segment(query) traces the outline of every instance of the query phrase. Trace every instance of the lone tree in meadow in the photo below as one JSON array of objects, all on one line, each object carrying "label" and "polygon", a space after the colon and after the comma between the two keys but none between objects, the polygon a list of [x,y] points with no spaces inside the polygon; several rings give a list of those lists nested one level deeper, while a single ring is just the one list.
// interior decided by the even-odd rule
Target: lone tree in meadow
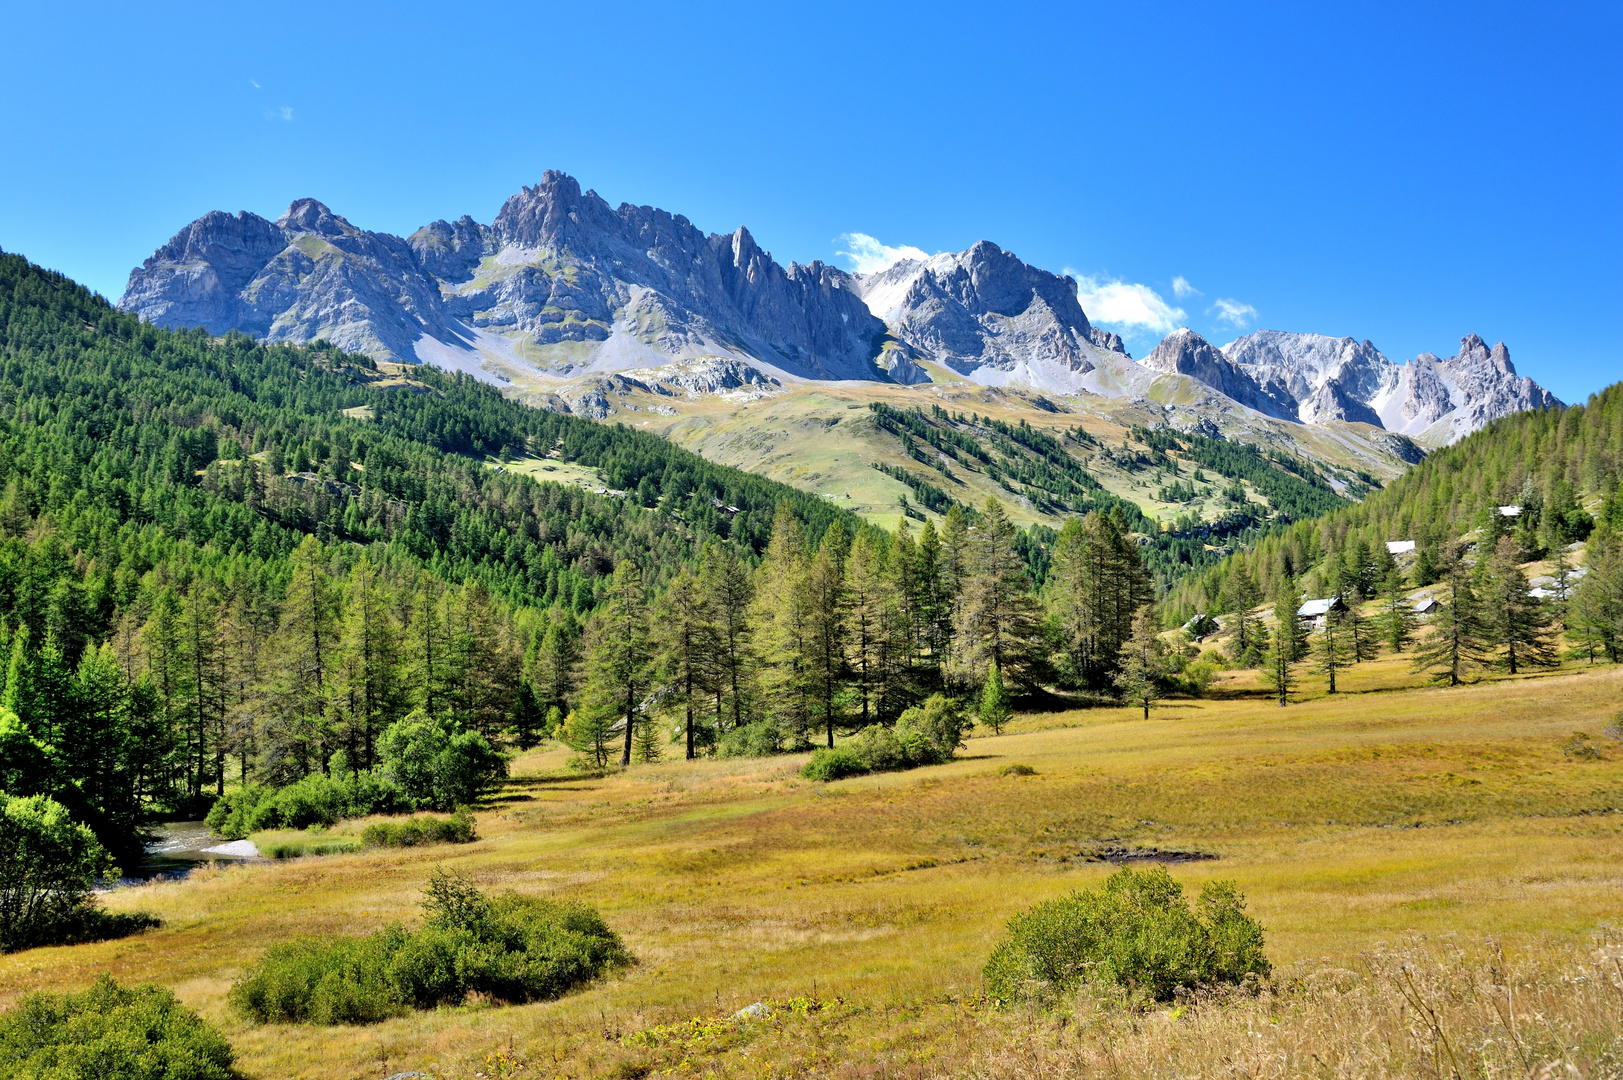
[{"label": "lone tree in meadow", "polygon": [[1166,664],[1153,605],[1145,604],[1134,614],[1131,637],[1123,645],[1120,655],[1120,669],[1115,678],[1116,685],[1128,702],[1142,707],[1144,719],[1148,719],[1151,705],[1162,696],[1161,685],[1166,673]]},{"label": "lone tree in meadow", "polygon": [[1304,642],[1301,626],[1297,616],[1300,600],[1294,579],[1286,576],[1277,586],[1274,609],[1277,624],[1266,653],[1263,658],[1262,677],[1265,684],[1276,693],[1279,707],[1285,707],[1296,684],[1295,666],[1302,657]]},{"label": "lone tree in meadow", "polygon": [[1327,677],[1328,693],[1337,693],[1337,673],[1356,659],[1355,644],[1349,624],[1349,613],[1332,608],[1323,616],[1323,627],[1309,638],[1309,648],[1314,662],[1312,670]]}]

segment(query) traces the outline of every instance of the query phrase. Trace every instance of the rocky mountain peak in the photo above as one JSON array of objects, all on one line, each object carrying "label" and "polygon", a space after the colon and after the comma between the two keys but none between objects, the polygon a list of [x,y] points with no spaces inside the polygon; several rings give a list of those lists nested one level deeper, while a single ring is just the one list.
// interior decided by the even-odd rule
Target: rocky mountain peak
[{"label": "rocky mountain peak", "polygon": [[323,236],[340,236],[352,234],[359,231],[343,218],[335,214],[324,204],[314,198],[301,198],[292,203],[276,224],[285,234],[312,233]]}]

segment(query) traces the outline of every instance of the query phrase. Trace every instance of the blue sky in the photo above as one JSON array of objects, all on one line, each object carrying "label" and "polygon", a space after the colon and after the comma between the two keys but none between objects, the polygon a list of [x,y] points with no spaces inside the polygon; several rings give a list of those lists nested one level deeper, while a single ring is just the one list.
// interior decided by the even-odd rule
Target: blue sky
[{"label": "blue sky", "polygon": [[130,269],[188,221],[213,208],[277,216],[294,197],[316,196],[361,227],[404,234],[437,217],[491,220],[504,198],[556,167],[610,199],[662,206],[713,232],[745,224],[779,260],[838,262],[891,249],[958,250],[987,237],[1043,268],[1077,274],[1090,316],[1125,333],[1138,356],[1171,326],[1185,323],[1220,343],[1256,326],[1368,338],[1399,362],[1425,350],[1451,356],[1465,332],[1507,342],[1518,368],[1571,402],[1623,376],[1623,5],[1229,4],[448,4],[29,4],[4,0],[0,12],[0,243],[116,298]]}]

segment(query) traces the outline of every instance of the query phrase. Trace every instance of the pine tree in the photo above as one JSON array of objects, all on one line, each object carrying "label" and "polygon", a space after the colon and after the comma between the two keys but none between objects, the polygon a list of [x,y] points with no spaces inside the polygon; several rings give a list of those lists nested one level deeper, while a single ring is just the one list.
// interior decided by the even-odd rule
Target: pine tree
[{"label": "pine tree", "polygon": [[1301,659],[1304,644],[1302,629],[1297,614],[1301,601],[1294,579],[1285,574],[1277,581],[1274,606],[1275,627],[1263,659],[1262,675],[1264,683],[1275,692],[1279,706],[1285,707],[1295,686],[1295,666]]},{"label": "pine tree", "polygon": [[566,715],[572,706],[579,660],[580,628],[573,615],[567,608],[555,607],[550,612],[538,646],[530,673],[530,682],[536,689],[538,702],[545,710],[555,708]]},{"label": "pine tree", "polygon": [[1230,616],[1231,622],[1233,659],[1236,663],[1245,667],[1255,666],[1261,651],[1255,638],[1256,622],[1250,613],[1262,600],[1261,592],[1248,567],[1242,561],[1225,580],[1220,595],[1221,610]]},{"label": "pine tree", "polygon": [[980,723],[993,729],[994,734],[1001,734],[1002,727],[1009,721],[1011,714],[1009,695],[1002,679],[1000,669],[993,663],[988,666],[979,701],[978,717]]},{"label": "pine tree", "polygon": [[612,724],[623,734],[621,766],[630,765],[642,701],[648,689],[652,656],[650,630],[643,574],[633,559],[623,559],[616,569],[604,602],[594,614],[588,632],[586,685],[584,691],[588,716],[613,716]]},{"label": "pine tree", "polygon": [[[939,558],[939,594],[935,640],[940,646],[940,668],[945,678],[956,679],[966,666],[957,662],[959,617],[974,560],[969,522],[962,505],[955,502],[943,517],[940,535]],[[975,685],[970,682],[959,684],[966,687]]]},{"label": "pine tree", "polygon": [[700,585],[714,616],[716,646],[714,683],[716,694],[715,720],[718,728],[733,730],[743,725],[751,677],[749,664],[753,629],[748,616],[753,592],[749,573],[732,546],[713,541],[703,550]]},{"label": "pine tree", "polygon": [[895,639],[900,599],[896,583],[891,574],[878,530],[870,526],[859,529],[851,546],[846,569],[846,626],[849,644],[846,662],[854,682],[860,709],[860,726],[865,727],[880,718],[880,705],[891,692],[898,655],[906,646]]},{"label": "pine tree", "polygon": [[217,631],[222,613],[219,597],[210,590],[194,588],[183,605],[182,616],[183,681],[187,721],[188,793],[193,800],[199,800],[212,773],[216,795],[223,794],[224,786],[225,712],[227,701],[227,670],[223,644]]},{"label": "pine tree", "polygon": [[345,612],[339,643],[338,698],[343,702],[346,721],[344,740],[351,762],[359,769],[371,769],[376,762],[376,740],[387,727],[406,713],[398,645],[400,633],[387,600],[385,587],[369,560],[363,555],[348,577]]},{"label": "pine tree", "polygon": [[1342,619],[1342,628],[1349,641],[1349,656],[1354,664],[1376,659],[1379,653],[1379,639],[1364,611],[1367,594],[1361,586],[1355,584],[1342,595],[1347,610]]},{"label": "pine tree", "polygon": [[682,716],[686,758],[692,761],[703,738],[701,710],[718,673],[716,659],[720,644],[717,621],[712,607],[697,575],[685,567],[671,579],[655,606],[653,647],[657,655],[657,669],[664,705]]},{"label": "pine tree", "polygon": [[810,687],[812,621],[808,566],[800,524],[785,504],[779,508],[768,547],[753,580],[754,589],[749,622],[752,627],[753,667],[759,674],[763,702],[769,720],[796,744],[808,744],[814,725]]},{"label": "pine tree", "polygon": [[834,746],[835,731],[842,718],[839,700],[847,678],[846,647],[848,632],[849,596],[845,578],[846,535],[842,525],[836,521],[827,531],[807,569],[806,588],[808,620],[807,647],[807,689],[815,714],[821,718],[829,749]]},{"label": "pine tree", "polygon": [[1314,663],[1312,671],[1327,676],[1327,693],[1337,693],[1337,673],[1354,661],[1353,640],[1347,626],[1348,614],[1332,609],[1323,617],[1323,626],[1309,636],[1309,649]]},{"label": "pine tree", "polygon": [[1412,635],[1416,616],[1406,594],[1401,570],[1395,565],[1386,575],[1382,585],[1381,598],[1381,621],[1388,650],[1395,654],[1403,652],[1407,648]]},{"label": "pine tree", "polygon": [[971,549],[972,563],[959,609],[954,664],[970,684],[982,677],[988,665],[995,663],[1004,679],[1025,686],[1035,686],[1043,650],[1043,630],[1041,614],[1024,561],[1015,546],[1017,530],[996,498],[987,499]]},{"label": "pine tree", "polygon": [[1049,587],[1050,613],[1061,638],[1063,671],[1071,685],[1098,689],[1109,685],[1119,665],[1118,654],[1131,634],[1135,612],[1151,599],[1152,587],[1137,547],[1117,515],[1091,512],[1084,519],[1069,518],[1055,544]]},{"label": "pine tree", "polygon": [[1441,554],[1439,569],[1444,599],[1440,604],[1427,640],[1422,643],[1412,667],[1415,672],[1432,672],[1438,681],[1446,680],[1450,686],[1458,686],[1470,671],[1482,666],[1486,659],[1485,630],[1470,568],[1456,552],[1444,550]]},{"label": "pine tree", "polygon": [[1529,595],[1528,582],[1518,563],[1521,553],[1518,539],[1508,536],[1502,538],[1483,566],[1481,593],[1483,605],[1483,626],[1492,645],[1505,651],[1504,663],[1512,676],[1527,666],[1551,666],[1556,663],[1555,651],[1550,640],[1551,613],[1541,599]]},{"label": "pine tree", "polygon": [[273,780],[283,782],[307,775],[316,768],[324,769],[333,750],[328,680],[336,646],[335,597],[320,547],[314,537],[307,537],[293,553],[292,570],[276,643],[275,701],[264,738],[264,766]]},{"label": "pine tree", "polygon": [[1119,670],[1114,677],[1115,685],[1127,702],[1142,707],[1144,720],[1149,719],[1150,706],[1162,696],[1161,685],[1165,677],[1166,669],[1163,646],[1159,636],[1160,629],[1153,605],[1145,604],[1135,614],[1132,625],[1132,633],[1121,649]]}]

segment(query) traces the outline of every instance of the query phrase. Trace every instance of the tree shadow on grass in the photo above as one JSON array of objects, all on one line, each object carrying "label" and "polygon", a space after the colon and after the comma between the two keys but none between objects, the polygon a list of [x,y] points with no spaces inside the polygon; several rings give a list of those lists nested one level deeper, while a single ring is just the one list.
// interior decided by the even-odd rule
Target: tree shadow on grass
[{"label": "tree shadow on grass", "polygon": [[7,946],[3,951],[9,953],[50,946],[83,944],[125,938],[162,925],[162,920],[149,912],[108,912],[97,906],[86,904],[51,924],[40,928]]}]

